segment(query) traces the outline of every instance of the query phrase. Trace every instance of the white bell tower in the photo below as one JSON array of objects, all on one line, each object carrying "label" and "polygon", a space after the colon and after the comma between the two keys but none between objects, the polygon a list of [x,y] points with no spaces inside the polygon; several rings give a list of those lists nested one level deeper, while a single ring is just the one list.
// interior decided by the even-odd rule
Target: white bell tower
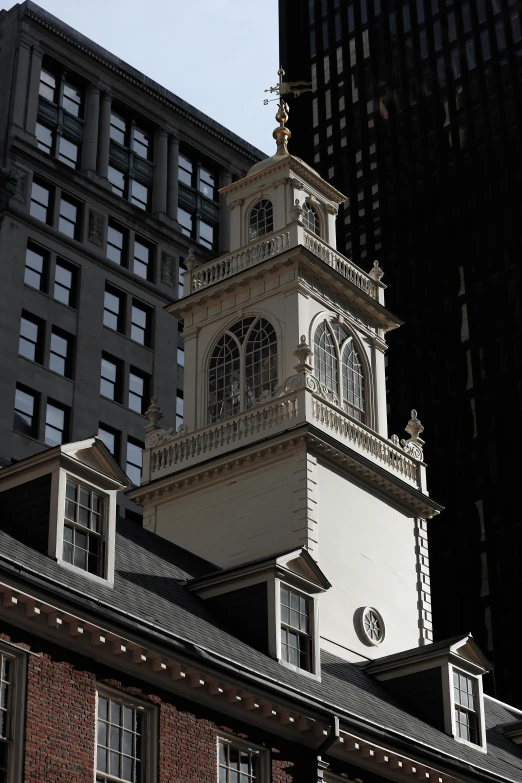
[{"label": "white bell tower", "polygon": [[231,253],[200,266],[192,255],[188,260],[183,299],[169,309],[184,322],[185,354],[185,418],[178,432],[159,428],[157,405],[150,406],[142,485],[130,495],[144,507],[144,526],[225,569],[303,546],[333,586],[319,599],[321,646],[350,661],[376,658],[432,641],[426,520],[441,509],[427,496],[420,424],[414,411],[408,426],[409,440],[388,439],[384,369],[385,334],[402,323],[384,307],[383,272],[376,263],[368,274],[335,250],[335,222],[339,204],[346,199],[304,162],[288,153],[287,107],[281,99],[276,117],[276,154],[252,167],[244,178],[224,188],[231,219]]}]

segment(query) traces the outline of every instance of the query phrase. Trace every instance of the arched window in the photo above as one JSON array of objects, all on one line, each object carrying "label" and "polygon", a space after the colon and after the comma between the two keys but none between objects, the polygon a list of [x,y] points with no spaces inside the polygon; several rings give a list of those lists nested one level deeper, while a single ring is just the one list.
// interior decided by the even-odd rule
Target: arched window
[{"label": "arched window", "polygon": [[275,331],[270,322],[263,318],[251,316],[239,321],[223,334],[213,350],[209,364],[209,393],[208,410],[209,424],[229,417],[258,404],[262,393],[266,391],[273,392],[277,384],[277,339]]},{"label": "arched window", "polygon": [[253,206],[250,213],[249,224],[250,242],[264,235],[273,231],[273,209],[272,202],[267,199],[262,199]]},{"label": "arched window", "polygon": [[311,231],[320,236],[320,224],[319,217],[315,208],[306,200],[303,205],[303,210],[302,221],[305,226]]},{"label": "arched window", "polygon": [[338,396],[344,409],[352,416],[360,421],[365,421],[365,379],[362,363],[355,346],[353,336],[340,325],[323,321],[316,329],[314,339],[314,374],[318,381],[324,385]]}]

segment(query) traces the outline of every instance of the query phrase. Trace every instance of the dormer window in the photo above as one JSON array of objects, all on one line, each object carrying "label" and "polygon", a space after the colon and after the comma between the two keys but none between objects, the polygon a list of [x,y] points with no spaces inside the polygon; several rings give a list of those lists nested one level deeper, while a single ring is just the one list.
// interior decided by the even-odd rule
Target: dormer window
[{"label": "dormer window", "polygon": [[306,228],[307,228],[314,233],[319,236],[320,234],[320,222],[318,214],[316,210],[310,203],[311,202],[306,201],[303,205],[302,221]]},{"label": "dormer window", "polygon": [[463,672],[453,669],[453,688],[454,710],[455,732],[457,738],[476,745],[480,745],[479,715],[478,702],[478,690],[476,678],[471,677]]},{"label": "dormer window", "polygon": [[281,584],[280,591],[281,633],[281,660],[306,671],[311,671],[312,644],[310,610],[311,599]]},{"label": "dormer window", "polygon": [[63,560],[96,576],[103,576],[103,555],[106,523],[105,522],[107,503],[107,498],[87,487],[67,479],[63,537]]},{"label": "dormer window", "polygon": [[253,241],[273,231],[273,206],[271,201],[267,199],[263,199],[254,204],[250,212],[249,225],[249,233],[250,241]]}]

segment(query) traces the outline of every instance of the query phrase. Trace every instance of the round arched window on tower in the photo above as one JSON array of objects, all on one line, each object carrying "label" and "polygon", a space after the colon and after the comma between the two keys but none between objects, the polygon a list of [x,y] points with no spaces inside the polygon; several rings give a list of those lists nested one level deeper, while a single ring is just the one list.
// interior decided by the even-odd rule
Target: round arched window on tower
[{"label": "round arched window on tower", "polygon": [[372,645],[378,645],[382,643],[385,637],[385,626],[381,615],[374,607],[366,607],[362,609],[360,616],[360,624],[362,633],[366,642]]},{"label": "round arched window on tower", "polygon": [[303,205],[303,209],[302,222],[308,229],[314,233],[319,236],[320,234],[320,223],[318,214],[315,208],[306,200]]},{"label": "round arched window on tower", "polygon": [[254,204],[250,212],[249,223],[249,233],[250,241],[253,241],[264,235],[273,231],[273,206],[271,201],[267,199],[262,199]]}]

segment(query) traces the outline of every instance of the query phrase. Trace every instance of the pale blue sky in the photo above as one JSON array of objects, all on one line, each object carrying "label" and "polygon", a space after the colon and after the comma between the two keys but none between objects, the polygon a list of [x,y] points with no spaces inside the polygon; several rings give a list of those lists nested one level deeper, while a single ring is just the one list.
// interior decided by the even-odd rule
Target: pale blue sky
[{"label": "pale blue sky", "polygon": [[[93,40],[268,154],[272,154],[275,104],[263,105],[264,89],[277,82],[278,50],[277,0],[262,0],[262,14],[257,0],[145,0],[41,0],[38,4],[50,13]],[[9,9],[17,3],[13,0],[0,0],[0,9]]]}]

